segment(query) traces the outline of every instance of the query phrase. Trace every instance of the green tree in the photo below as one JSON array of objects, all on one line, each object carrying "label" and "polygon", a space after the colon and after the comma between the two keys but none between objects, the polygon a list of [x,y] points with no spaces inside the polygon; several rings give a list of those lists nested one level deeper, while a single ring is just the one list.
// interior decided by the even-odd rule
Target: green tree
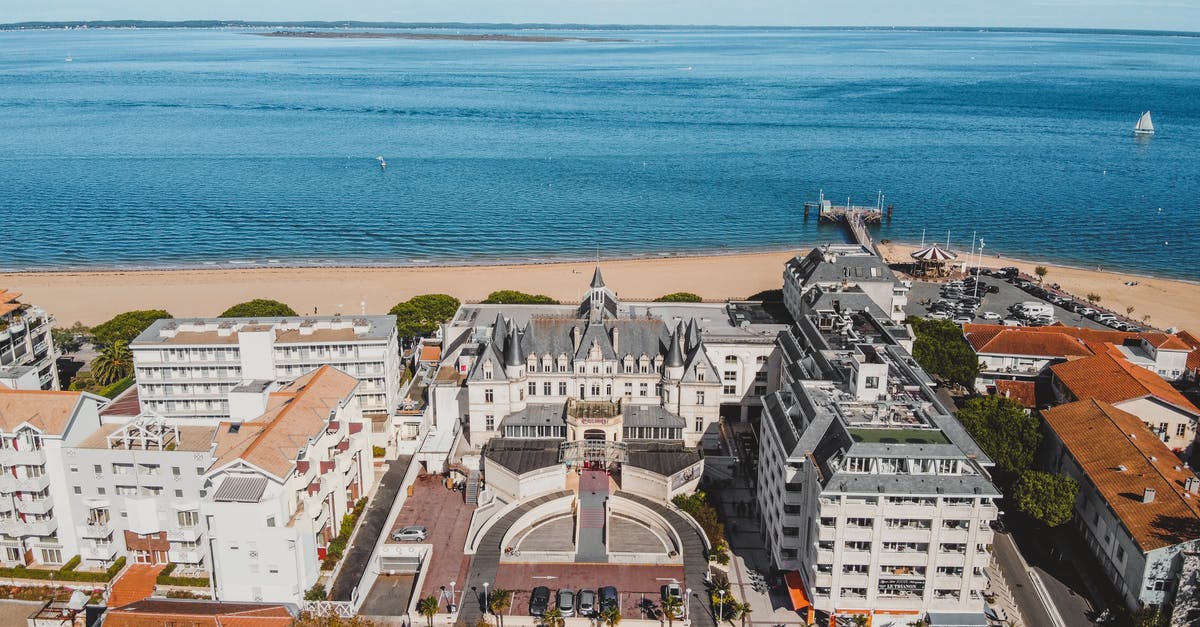
[{"label": "green tree", "polygon": [[513,596],[513,592],[507,589],[497,588],[490,591],[489,610],[497,616],[498,625],[503,626],[505,612],[511,607]]},{"label": "green tree", "polygon": [[727,618],[731,620],[735,620],[737,602],[728,590],[717,589],[710,594],[711,607],[718,622]]},{"label": "green tree", "polygon": [[267,299],[254,299],[252,300],[234,305],[222,313],[219,317],[224,318],[280,317],[297,316],[297,312],[290,306],[279,301]]},{"label": "green tree", "polygon": [[1008,473],[1019,474],[1031,466],[1042,437],[1037,418],[1027,414],[1018,402],[1004,396],[993,395],[969,399],[957,415],[959,420],[988,456],[996,463],[998,468]]},{"label": "green tree", "polygon": [[742,627],[745,627],[747,619],[753,610],[752,603],[747,602],[736,603],[734,610],[734,614],[731,618],[731,620],[740,620]]},{"label": "green tree", "polygon": [[53,343],[60,353],[68,353],[73,352],[79,349],[83,341],[90,331],[88,327],[77,321],[70,327],[53,327],[51,333]]},{"label": "green tree", "polygon": [[326,589],[323,584],[317,583],[305,592],[304,599],[308,601],[312,601],[327,600],[327,594]]},{"label": "green tree", "polygon": [[171,314],[164,310],[136,310],[119,314],[111,319],[97,326],[92,328],[92,335],[95,343],[102,346],[111,344],[119,339],[128,343],[132,341],[155,321],[159,319],[172,318]]},{"label": "green tree", "polygon": [[460,306],[460,300],[445,294],[424,294],[396,304],[388,313],[397,317],[397,329],[399,335],[405,337],[429,335],[437,329],[439,324],[451,318]]},{"label": "green tree", "polygon": [[558,301],[543,295],[534,295],[512,290],[502,290],[493,292],[481,303],[488,304],[558,304]]},{"label": "green tree", "polygon": [[542,616],[542,622],[545,627],[564,627],[565,621],[561,611],[555,606],[547,609]]},{"label": "green tree", "polygon": [[433,627],[433,618],[440,611],[440,606],[437,598],[433,595],[422,598],[418,601],[417,608],[418,613],[427,618],[428,627]]},{"label": "green tree", "polygon": [[91,371],[95,383],[104,387],[130,375],[133,367],[132,354],[124,340],[117,340],[103,348],[97,356],[91,363]]},{"label": "green tree", "polygon": [[657,297],[654,302],[674,302],[693,303],[702,302],[702,298],[696,294],[688,292],[676,292]]},{"label": "green tree", "polygon": [[611,605],[601,610],[600,615],[601,618],[606,627],[615,627],[620,623],[622,618],[619,607],[615,605]]},{"label": "green tree", "polygon": [[1047,267],[1039,265],[1035,267],[1035,273],[1037,276],[1040,284],[1042,284],[1045,278],[1049,271]]},{"label": "green tree", "polygon": [[1073,515],[1073,508],[1079,489],[1078,483],[1072,477],[1033,470],[1028,470],[1022,473],[1013,490],[1013,495],[1017,508],[1024,513],[1052,528],[1070,521]]},{"label": "green tree", "polygon": [[911,316],[905,321],[912,326],[916,335],[913,351],[913,356],[926,372],[967,388],[973,387],[975,378],[979,371],[979,359],[965,339],[961,328],[953,322],[944,320],[926,320],[915,316]]},{"label": "green tree", "polygon": [[870,623],[869,617],[865,614],[855,614],[852,619],[852,621],[855,627],[867,627]]}]

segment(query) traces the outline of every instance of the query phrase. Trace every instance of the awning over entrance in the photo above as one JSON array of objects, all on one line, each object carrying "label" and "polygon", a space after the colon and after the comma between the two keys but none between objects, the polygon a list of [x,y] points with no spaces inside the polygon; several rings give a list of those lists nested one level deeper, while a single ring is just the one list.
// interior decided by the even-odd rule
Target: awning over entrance
[{"label": "awning over entrance", "polygon": [[929,612],[927,616],[928,620],[928,624],[932,627],[985,627],[989,624],[987,618],[983,612]]},{"label": "awning over entrance", "polygon": [[799,572],[795,571],[787,571],[785,574],[785,582],[787,585],[790,598],[795,611],[807,617],[806,624],[811,624],[813,621],[813,607],[809,596],[806,591],[802,578]]}]

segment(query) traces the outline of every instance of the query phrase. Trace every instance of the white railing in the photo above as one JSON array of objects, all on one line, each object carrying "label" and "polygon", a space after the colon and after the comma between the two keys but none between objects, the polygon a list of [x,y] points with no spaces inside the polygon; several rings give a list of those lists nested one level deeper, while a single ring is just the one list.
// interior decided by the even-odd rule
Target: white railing
[{"label": "white railing", "polygon": [[29,514],[46,514],[50,512],[53,506],[53,501],[51,497],[47,496],[41,499],[29,499],[21,498],[15,499],[16,506],[18,511]]},{"label": "white railing", "polygon": [[83,525],[77,527],[81,537],[99,539],[108,537],[112,534],[113,530],[110,522],[105,522],[101,523],[90,523]]}]

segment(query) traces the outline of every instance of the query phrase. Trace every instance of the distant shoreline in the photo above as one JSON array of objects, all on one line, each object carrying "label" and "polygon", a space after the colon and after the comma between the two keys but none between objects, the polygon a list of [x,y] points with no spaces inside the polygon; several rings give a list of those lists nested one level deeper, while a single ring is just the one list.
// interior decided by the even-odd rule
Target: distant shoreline
[{"label": "distant shoreline", "polygon": [[343,31],[277,31],[265,33],[248,33],[254,35],[268,37],[331,39],[391,39],[414,40],[433,40],[507,42],[551,43],[577,41],[591,43],[614,42],[628,42],[628,39],[589,37],[576,37],[541,35],[513,35],[493,33],[472,34],[426,33],[401,32],[395,33]]}]

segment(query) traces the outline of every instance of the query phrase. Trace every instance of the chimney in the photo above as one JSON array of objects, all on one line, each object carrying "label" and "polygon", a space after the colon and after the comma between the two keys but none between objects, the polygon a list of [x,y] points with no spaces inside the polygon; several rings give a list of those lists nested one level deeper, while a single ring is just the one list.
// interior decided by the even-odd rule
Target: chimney
[{"label": "chimney", "polygon": [[619,355],[619,329],[615,326],[614,326],[611,333],[611,341],[614,353]]},{"label": "chimney", "polygon": [[573,343],[574,351],[578,352],[582,337],[582,332],[578,326],[572,327],[571,335]]},{"label": "chimney", "polygon": [[1186,491],[1192,494],[1200,494],[1200,479],[1194,476],[1188,478],[1185,482],[1184,487]]},{"label": "chimney", "polygon": [[1143,493],[1142,502],[1144,504],[1153,502],[1155,498],[1156,490],[1152,488],[1145,488]]}]

